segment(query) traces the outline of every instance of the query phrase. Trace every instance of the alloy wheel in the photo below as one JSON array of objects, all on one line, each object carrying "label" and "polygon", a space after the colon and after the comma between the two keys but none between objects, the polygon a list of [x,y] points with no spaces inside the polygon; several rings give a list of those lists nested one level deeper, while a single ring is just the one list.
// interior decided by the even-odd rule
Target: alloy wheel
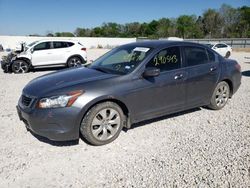
[{"label": "alloy wheel", "polygon": [[216,103],[217,106],[219,107],[223,107],[226,103],[229,97],[229,88],[225,85],[221,85],[218,89],[216,93],[215,99]]},{"label": "alloy wheel", "polygon": [[79,58],[75,57],[74,57],[70,59],[69,62],[69,67],[77,67],[81,66],[81,60]]},{"label": "alloy wheel", "polygon": [[17,61],[19,62],[15,62],[13,66],[15,74],[16,73],[26,73],[28,71],[28,67],[27,63],[26,63],[22,61]]}]

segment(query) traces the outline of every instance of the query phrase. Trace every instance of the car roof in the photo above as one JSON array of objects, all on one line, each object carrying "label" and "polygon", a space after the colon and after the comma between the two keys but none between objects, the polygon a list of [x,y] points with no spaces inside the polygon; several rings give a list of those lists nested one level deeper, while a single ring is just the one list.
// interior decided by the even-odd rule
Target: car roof
[{"label": "car roof", "polygon": [[70,39],[60,39],[54,38],[56,39],[44,39],[36,41],[39,42],[39,43],[42,42],[54,42],[52,41],[61,42],[71,42],[75,43],[78,42]]},{"label": "car roof", "polygon": [[204,47],[204,45],[202,44],[192,42],[184,41],[180,41],[164,40],[150,40],[146,41],[143,41],[135,42],[127,44],[125,45],[130,46],[147,47],[151,48],[155,48],[167,46],[178,45],[189,45],[200,46]]}]

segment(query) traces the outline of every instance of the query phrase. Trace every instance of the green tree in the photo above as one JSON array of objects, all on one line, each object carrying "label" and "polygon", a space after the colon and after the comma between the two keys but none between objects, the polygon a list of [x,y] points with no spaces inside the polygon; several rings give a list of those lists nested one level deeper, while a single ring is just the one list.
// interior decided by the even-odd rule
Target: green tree
[{"label": "green tree", "polygon": [[239,11],[240,12],[239,23],[237,27],[237,30],[241,38],[242,37],[250,37],[250,7],[244,6],[240,8]]},{"label": "green tree", "polygon": [[177,26],[178,32],[180,37],[185,38],[193,38],[195,36],[195,32],[194,34],[196,27],[196,16],[194,15],[190,16],[186,15],[181,15],[183,16],[178,17],[177,22]]},{"label": "green tree", "polygon": [[219,10],[219,12],[223,21],[222,32],[222,37],[239,37],[237,29],[238,21],[239,23],[240,14],[239,10],[236,9],[228,5],[224,4],[223,4]]},{"label": "green tree", "polygon": [[154,33],[158,36],[157,37],[161,38],[165,38],[169,37],[169,30],[171,23],[171,21],[169,19],[165,18],[161,18],[158,22],[156,30],[156,33]]},{"label": "green tree", "polygon": [[204,33],[209,37],[220,37],[221,35],[223,23],[223,21],[220,15],[216,10],[212,9],[209,9],[203,13],[203,17]]}]

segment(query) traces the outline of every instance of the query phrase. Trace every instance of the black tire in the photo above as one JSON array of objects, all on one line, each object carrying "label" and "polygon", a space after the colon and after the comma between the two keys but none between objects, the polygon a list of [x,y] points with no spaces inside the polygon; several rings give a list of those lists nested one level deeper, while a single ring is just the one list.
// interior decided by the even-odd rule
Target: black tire
[{"label": "black tire", "polygon": [[231,54],[230,51],[228,51],[225,56],[225,58],[229,58]]},{"label": "black tire", "polygon": [[83,62],[81,58],[77,56],[72,56],[74,57],[70,57],[67,62],[67,66],[71,68],[72,67],[77,67],[82,66]]},{"label": "black tire", "polygon": [[107,144],[115,140],[119,135],[123,127],[125,121],[125,117],[123,112],[121,108],[116,103],[110,102],[106,102],[95,105],[91,108],[84,117],[81,123],[80,128],[80,132],[85,140],[89,143],[89,144],[98,146]]},{"label": "black tire", "polygon": [[214,91],[209,105],[207,106],[211,109],[215,110],[219,110],[223,108],[226,104],[229,98],[230,90],[230,88],[227,82],[223,81],[219,83],[218,83]]},{"label": "black tire", "polygon": [[12,63],[11,67],[12,71],[17,74],[23,73],[27,73],[28,72],[30,68],[28,63],[26,61],[22,60],[16,60]]}]

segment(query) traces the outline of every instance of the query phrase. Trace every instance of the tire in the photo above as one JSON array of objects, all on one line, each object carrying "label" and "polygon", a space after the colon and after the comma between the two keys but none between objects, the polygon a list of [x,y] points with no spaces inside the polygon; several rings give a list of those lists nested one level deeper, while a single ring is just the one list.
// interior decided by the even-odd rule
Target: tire
[{"label": "tire", "polygon": [[110,102],[105,102],[96,105],[90,109],[84,117],[81,123],[80,128],[80,132],[85,140],[90,144],[93,145],[98,146],[107,144],[115,140],[119,135],[122,129],[124,124],[125,118],[124,114],[122,110],[116,103]]},{"label": "tire", "polygon": [[214,91],[209,105],[207,106],[211,109],[215,110],[219,110],[223,108],[226,104],[229,98],[230,90],[230,88],[227,82],[223,81],[219,83],[218,83]]},{"label": "tire", "polygon": [[29,65],[26,61],[22,60],[16,60],[16,62],[15,60],[11,66],[13,72],[17,74],[23,73],[27,73],[29,70]]},{"label": "tire", "polygon": [[76,56],[72,56],[74,57],[70,57],[67,62],[67,66],[71,68],[72,67],[77,67],[82,66],[82,62],[83,63],[81,58],[80,58]]},{"label": "tire", "polygon": [[225,58],[229,58],[231,54],[230,51],[228,51],[225,56]]}]

